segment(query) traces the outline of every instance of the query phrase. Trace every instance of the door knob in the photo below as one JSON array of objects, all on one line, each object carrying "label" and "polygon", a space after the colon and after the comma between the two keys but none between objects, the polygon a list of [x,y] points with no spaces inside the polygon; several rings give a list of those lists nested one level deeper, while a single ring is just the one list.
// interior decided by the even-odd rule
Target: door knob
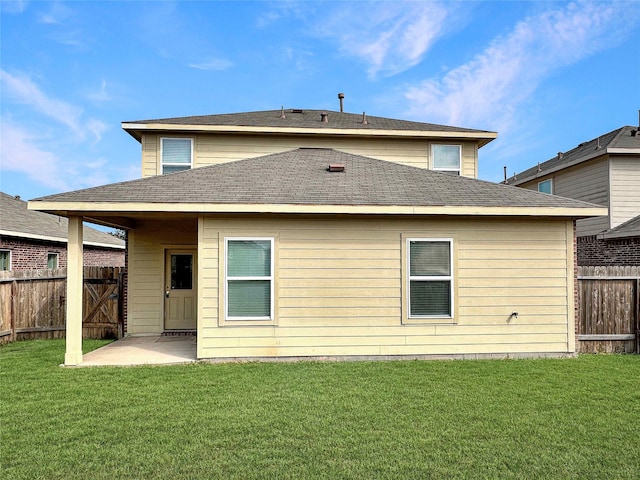
[{"label": "door knob", "polygon": [[169,296],[170,292],[168,288],[167,288],[165,292],[165,298],[169,298]]}]

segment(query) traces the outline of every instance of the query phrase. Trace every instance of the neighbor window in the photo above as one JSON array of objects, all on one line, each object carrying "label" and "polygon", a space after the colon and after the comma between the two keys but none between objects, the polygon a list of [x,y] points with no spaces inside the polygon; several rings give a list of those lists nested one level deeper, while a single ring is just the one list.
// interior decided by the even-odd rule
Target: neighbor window
[{"label": "neighbor window", "polygon": [[7,271],[11,270],[11,251],[9,250],[0,250],[0,271]]},{"label": "neighbor window", "polygon": [[461,171],[461,145],[448,145],[434,144],[432,147],[432,162],[433,170],[441,171],[453,174],[460,175]]},{"label": "neighbor window", "polygon": [[549,194],[553,193],[552,189],[553,191],[552,179],[548,179],[538,183],[538,192]]},{"label": "neighbor window", "polygon": [[226,262],[226,320],[273,320],[273,238],[225,238]]},{"label": "neighbor window", "polygon": [[452,239],[407,239],[408,275],[408,298],[409,318],[452,317],[453,302]]},{"label": "neighbor window", "polygon": [[180,171],[192,169],[192,139],[186,138],[161,138],[161,145],[162,167],[162,174],[174,173]]},{"label": "neighbor window", "polygon": [[49,269],[57,269],[58,267],[59,254],[57,253],[48,253],[47,258],[47,264]]}]

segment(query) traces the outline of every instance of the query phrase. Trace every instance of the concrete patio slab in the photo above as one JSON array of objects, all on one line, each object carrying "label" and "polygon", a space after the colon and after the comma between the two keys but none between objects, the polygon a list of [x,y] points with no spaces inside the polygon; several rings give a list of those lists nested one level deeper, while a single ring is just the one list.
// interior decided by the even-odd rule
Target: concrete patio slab
[{"label": "concrete patio slab", "polygon": [[189,363],[196,362],[196,336],[131,336],[123,338],[84,355],[80,367],[97,366],[122,366],[145,365],[159,365]]}]

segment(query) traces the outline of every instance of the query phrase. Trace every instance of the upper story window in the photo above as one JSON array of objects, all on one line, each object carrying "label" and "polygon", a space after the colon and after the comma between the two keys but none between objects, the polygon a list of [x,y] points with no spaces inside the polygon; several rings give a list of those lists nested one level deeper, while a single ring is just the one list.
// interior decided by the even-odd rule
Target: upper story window
[{"label": "upper story window", "polygon": [[161,152],[162,174],[174,173],[192,168],[193,148],[193,143],[192,139],[186,138],[161,138]]},{"label": "upper story window", "polygon": [[440,171],[457,175],[461,175],[461,145],[454,145],[432,144],[432,164],[433,170]]},{"label": "upper story window", "polygon": [[11,251],[9,250],[0,250],[0,271],[7,271],[11,270]]},{"label": "upper story window", "polygon": [[553,188],[552,179],[548,179],[538,183],[538,192],[549,194],[553,194]]}]

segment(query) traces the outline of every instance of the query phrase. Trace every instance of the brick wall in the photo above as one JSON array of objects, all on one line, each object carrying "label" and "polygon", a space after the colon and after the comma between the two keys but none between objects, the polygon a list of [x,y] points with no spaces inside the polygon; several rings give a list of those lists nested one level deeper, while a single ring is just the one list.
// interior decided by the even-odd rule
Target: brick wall
[{"label": "brick wall", "polygon": [[[11,266],[12,270],[48,269],[48,253],[58,253],[58,268],[65,268],[67,264],[67,253],[66,244],[58,242],[51,242],[10,237],[0,237],[0,250],[11,250]],[[83,262],[85,266],[107,266],[120,267],[124,266],[125,250],[115,250],[90,246],[84,246]]]},{"label": "brick wall", "polygon": [[596,237],[598,236],[586,236],[584,237],[578,237],[578,265],[583,266],[640,266],[640,237],[634,237],[622,239],[603,240]]}]

